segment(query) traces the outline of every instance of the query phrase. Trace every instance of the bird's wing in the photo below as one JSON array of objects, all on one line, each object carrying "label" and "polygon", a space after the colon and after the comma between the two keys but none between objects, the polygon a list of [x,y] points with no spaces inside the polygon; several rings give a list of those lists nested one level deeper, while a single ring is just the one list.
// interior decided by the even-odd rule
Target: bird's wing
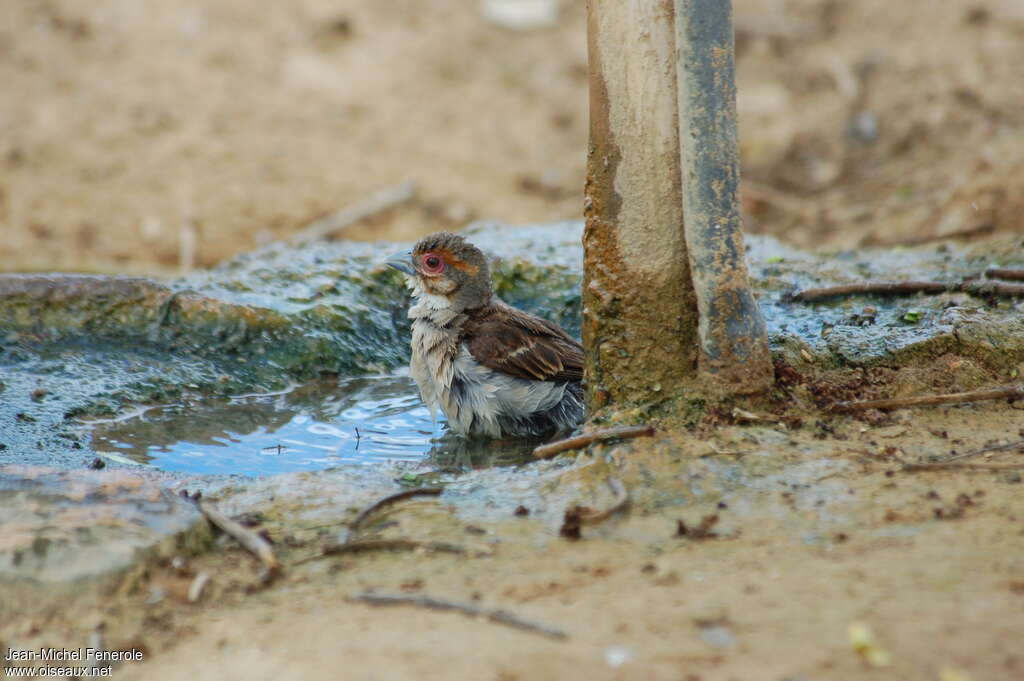
[{"label": "bird's wing", "polygon": [[555,324],[503,304],[497,303],[481,314],[472,316],[464,328],[464,340],[470,353],[477,361],[493,370],[520,378],[543,381],[577,381],[582,379],[583,371],[582,346]]}]

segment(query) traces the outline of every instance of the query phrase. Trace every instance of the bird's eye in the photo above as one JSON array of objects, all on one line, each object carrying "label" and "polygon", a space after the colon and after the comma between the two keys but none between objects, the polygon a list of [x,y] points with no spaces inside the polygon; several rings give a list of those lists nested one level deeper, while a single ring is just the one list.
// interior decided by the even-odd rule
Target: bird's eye
[{"label": "bird's eye", "polygon": [[440,273],[444,268],[445,264],[442,258],[435,254],[429,253],[422,258],[423,269],[427,272],[433,274]]}]

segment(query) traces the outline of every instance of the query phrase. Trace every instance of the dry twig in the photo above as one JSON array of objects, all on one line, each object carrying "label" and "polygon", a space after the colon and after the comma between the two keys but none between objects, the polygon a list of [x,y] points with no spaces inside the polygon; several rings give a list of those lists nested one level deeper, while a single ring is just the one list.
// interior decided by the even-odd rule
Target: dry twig
[{"label": "dry twig", "polygon": [[[336,543],[328,544],[322,548],[321,553],[304,558],[293,563],[293,565],[302,565],[329,557],[378,551],[419,551],[445,553],[464,555],[468,553],[466,549],[460,546],[443,542],[407,540],[403,539],[382,539],[378,540],[365,540],[348,543]],[[478,555],[489,555],[481,551]]]},{"label": "dry twig", "polygon": [[907,463],[903,464],[903,470],[912,471],[947,469],[1013,470],[1024,468],[1024,464],[1015,462],[1003,463],[970,463],[963,460],[981,455],[1014,450],[1024,448],[1024,439],[1001,445],[996,445],[984,447],[955,455],[943,461],[914,463]]},{"label": "dry twig", "polygon": [[986,270],[985,275],[990,278],[1020,281],[1024,281],[1024,269],[990,268]]},{"label": "dry twig", "polygon": [[443,488],[416,488],[390,495],[375,502],[361,511],[350,524],[344,540],[324,546],[320,554],[303,560],[296,564],[301,564],[329,556],[377,551],[409,551],[422,550],[461,554],[465,554],[467,550],[457,545],[440,542],[429,542],[401,539],[355,540],[359,532],[370,517],[387,507],[404,500],[420,496],[438,496],[443,492]]},{"label": "dry twig", "polygon": [[190,584],[187,597],[190,603],[195,603],[199,601],[202,596],[203,591],[210,578],[210,574],[205,571],[201,571],[193,580]]},{"label": "dry twig", "polygon": [[984,454],[1016,450],[1014,449],[1024,448],[1024,439],[1001,445],[996,445],[984,447],[955,455],[946,460],[947,462],[958,461]]},{"label": "dry twig", "polygon": [[366,201],[326,216],[301,229],[290,238],[294,246],[322,239],[338,231],[411,200],[415,197],[418,189],[415,182],[409,181],[393,187],[382,190],[369,197]]},{"label": "dry twig", "polygon": [[1008,462],[986,463],[977,463],[953,461],[945,462],[921,463],[908,463],[903,465],[903,470],[908,471],[945,470],[957,469],[966,470],[1024,470],[1024,463]]},{"label": "dry twig", "polygon": [[1011,284],[994,281],[974,280],[965,281],[959,286],[959,290],[974,295],[981,297],[1024,297],[1024,284]]},{"label": "dry twig", "polygon": [[690,527],[681,519],[677,521],[677,529],[675,537],[686,537],[696,540],[704,540],[718,537],[719,535],[713,531],[713,527],[719,522],[719,516],[715,514],[703,516],[698,526]]},{"label": "dry twig", "polygon": [[615,477],[609,477],[606,482],[609,487],[615,495],[615,500],[612,505],[602,511],[583,514],[580,518],[581,525],[595,525],[601,523],[620,511],[626,508],[630,500],[628,493],[623,483]]},{"label": "dry twig", "polygon": [[419,496],[438,496],[443,492],[443,488],[438,487],[436,488],[418,488],[406,490],[383,498],[372,504],[363,510],[349,525],[349,539],[346,543],[360,531],[369,518],[383,509],[398,502],[411,498]]},{"label": "dry twig", "polygon": [[968,279],[961,282],[945,283],[941,282],[913,281],[887,282],[888,281],[863,282],[818,288],[813,288],[791,293],[785,296],[785,300],[791,302],[816,302],[833,298],[857,295],[890,295],[937,294],[947,292],[961,292],[981,297],[1024,297],[1024,285],[974,279]]},{"label": "dry twig", "polygon": [[458,554],[465,554],[466,550],[462,546],[441,542],[429,542],[401,539],[381,539],[331,544],[325,546],[320,557],[378,551],[411,551],[422,550]]},{"label": "dry twig", "polygon": [[537,458],[550,458],[562,452],[574,449],[579,449],[595,442],[602,442],[614,439],[622,439],[653,435],[655,431],[652,426],[625,426],[594,431],[540,446],[534,449],[533,456]]},{"label": "dry twig", "polygon": [[612,505],[602,511],[594,511],[579,505],[574,505],[566,509],[562,525],[560,529],[560,535],[568,539],[579,539],[581,535],[581,530],[583,526],[599,524],[627,507],[630,501],[628,493],[622,482],[616,478],[610,476],[606,482],[616,497]]},{"label": "dry twig", "polygon": [[922,406],[933,406],[949,404],[958,404],[981,401],[1003,399],[1017,399],[1024,398],[1024,386],[1003,386],[998,388],[966,392],[917,397],[845,402],[837,402],[832,406],[835,411],[855,412],[873,409],[897,409]]},{"label": "dry twig", "polygon": [[258,558],[267,569],[267,579],[275,577],[280,568],[280,564],[270,544],[261,536],[229,518],[218,510],[209,502],[200,499],[195,502],[198,509],[212,524],[233,538],[247,550]]},{"label": "dry twig", "polygon": [[795,302],[814,302],[831,298],[865,294],[878,295],[910,295],[920,293],[942,293],[956,288],[956,284],[951,285],[938,282],[911,281],[901,282],[864,282],[827,287],[806,289],[786,296],[787,300]]},{"label": "dry twig", "polygon": [[375,606],[408,605],[432,610],[456,612],[495,623],[561,640],[568,638],[565,632],[547,625],[531,622],[500,609],[489,610],[472,605],[443,600],[426,596],[412,596],[365,593],[348,599],[355,602],[360,602]]}]

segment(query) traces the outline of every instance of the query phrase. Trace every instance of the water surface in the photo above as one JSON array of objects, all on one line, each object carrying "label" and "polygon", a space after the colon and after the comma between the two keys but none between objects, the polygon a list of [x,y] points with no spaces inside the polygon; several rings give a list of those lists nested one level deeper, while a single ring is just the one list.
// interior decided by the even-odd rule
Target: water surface
[{"label": "water surface", "polygon": [[233,474],[251,476],[322,469],[345,464],[423,463],[434,469],[453,470],[521,463],[530,460],[535,441],[467,440],[447,432],[441,413],[436,422],[421,401],[414,383],[403,371],[396,374],[320,380],[275,393],[242,395],[224,399],[209,398],[185,403],[138,408],[112,419],[86,422],[92,432],[92,447],[101,457],[118,464],[146,465],[168,471],[197,474]]},{"label": "water surface", "polygon": [[187,403],[140,408],[114,419],[92,422],[92,445],[99,455],[120,463],[132,462],[171,471],[192,473],[258,475],[320,469],[341,464],[370,464],[383,461],[420,461],[431,448],[433,439],[443,434],[443,421],[434,422],[427,408],[421,402],[412,379],[400,374],[316,381],[276,393],[241,395],[226,399],[207,399]]}]

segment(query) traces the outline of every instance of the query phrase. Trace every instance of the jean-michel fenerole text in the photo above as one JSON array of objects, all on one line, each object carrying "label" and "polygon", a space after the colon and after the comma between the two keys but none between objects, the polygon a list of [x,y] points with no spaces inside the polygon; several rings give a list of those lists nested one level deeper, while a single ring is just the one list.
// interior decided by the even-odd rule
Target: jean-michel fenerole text
[{"label": "jean-michel fenerole text", "polygon": [[92,648],[50,648],[29,649],[23,650],[12,648],[8,649],[3,659],[8,662],[19,661],[47,662],[52,661],[139,661],[143,659],[143,652],[135,649],[129,650],[115,650],[109,651]]}]

